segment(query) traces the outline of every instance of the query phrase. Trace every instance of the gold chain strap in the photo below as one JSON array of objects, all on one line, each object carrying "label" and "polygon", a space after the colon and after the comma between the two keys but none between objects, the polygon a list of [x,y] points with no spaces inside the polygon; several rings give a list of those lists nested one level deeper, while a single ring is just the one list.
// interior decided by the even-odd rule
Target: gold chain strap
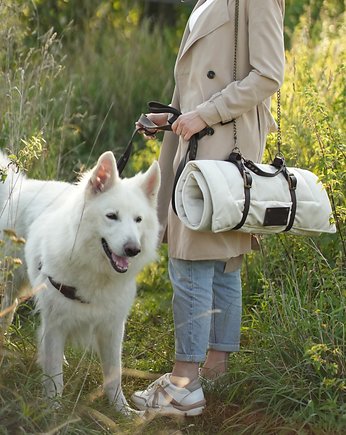
[{"label": "gold chain strap", "polygon": [[281,122],[281,91],[280,88],[277,92],[277,143],[278,153],[280,156],[281,152],[282,139]]},{"label": "gold chain strap", "polygon": [[[235,0],[235,32],[234,39],[235,37],[234,54],[233,76],[233,80],[236,81],[237,79],[237,58],[238,42],[238,38],[239,16],[239,0]],[[233,124],[233,130],[234,144],[234,148],[237,148],[237,129],[236,120],[234,117]]]},{"label": "gold chain strap", "polygon": [[[239,0],[235,0],[235,33],[234,37],[235,41],[234,52],[233,78],[235,82],[237,79],[237,61],[238,41],[239,19]],[[277,142],[278,154],[281,154],[282,137],[281,124],[281,93],[280,88],[277,92]],[[233,130],[234,144],[234,148],[237,148],[237,129],[236,118],[233,121]]]}]

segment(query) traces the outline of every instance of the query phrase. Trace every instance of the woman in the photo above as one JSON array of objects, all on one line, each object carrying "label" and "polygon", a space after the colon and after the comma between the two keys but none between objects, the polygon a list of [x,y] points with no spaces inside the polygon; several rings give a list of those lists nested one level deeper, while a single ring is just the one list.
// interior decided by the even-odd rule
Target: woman
[{"label": "woman", "polygon": [[[198,375],[212,379],[226,373],[229,354],[239,350],[241,313],[241,288],[240,271],[243,255],[251,250],[251,235],[237,232],[212,233],[194,232],[183,225],[171,209],[170,200],[175,172],[186,151],[188,142],[192,135],[208,127],[209,134],[199,140],[197,159],[225,159],[236,145],[245,158],[260,162],[263,155],[267,133],[275,129],[275,123],[270,113],[270,98],[282,85],[284,69],[283,23],[284,0],[199,0],[192,13],[184,33],[174,70],[175,88],[171,105],[183,113],[172,125],[172,131],[165,134],[159,159],[162,175],[162,184],[159,196],[159,216],[163,229],[167,229],[169,252],[169,272],[174,292],[173,305],[176,345],[176,358],[172,372],[161,377],[145,390],[134,393],[132,399],[139,409],[147,409],[166,414],[199,415],[206,404]],[[159,126],[167,123],[167,114],[149,114],[149,119]],[[234,66],[235,42],[237,38],[236,73]],[[236,120],[237,141],[235,144],[233,120]],[[239,28],[235,32],[235,22]],[[200,370],[199,365],[204,362]]]}]

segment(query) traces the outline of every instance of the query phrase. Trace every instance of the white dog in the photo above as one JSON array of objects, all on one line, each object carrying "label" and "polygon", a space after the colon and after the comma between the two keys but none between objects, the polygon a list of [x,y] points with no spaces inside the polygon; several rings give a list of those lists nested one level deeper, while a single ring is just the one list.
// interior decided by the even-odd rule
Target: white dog
[{"label": "white dog", "polygon": [[[63,390],[63,371],[64,345],[67,340],[97,351],[103,366],[105,392],[118,411],[128,412],[129,408],[121,388],[121,353],[124,324],[136,294],[135,276],[149,262],[155,259],[159,227],[156,211],[157,194],[160,182],[160,173],[158,163],[154,162],[146,173],[127,179],[120,179],[113,154],[108,152],[101,155],[95,168],[85,174],[77,185],[62,182],[33,180],[15,172],[4,155],[0,155],[0,167],[9,167],[6,182],[0,184],[0,230],[9,228],[27,240],[25,247],[25,260],[31,285],[37,291],[35,299],[42,320],[38,337],[39,361],[44,373],[44,389],[49,398],[61,395]],[[5,291],[4,301],[8,304],[11,297],[12,288],[10,284]]]}]

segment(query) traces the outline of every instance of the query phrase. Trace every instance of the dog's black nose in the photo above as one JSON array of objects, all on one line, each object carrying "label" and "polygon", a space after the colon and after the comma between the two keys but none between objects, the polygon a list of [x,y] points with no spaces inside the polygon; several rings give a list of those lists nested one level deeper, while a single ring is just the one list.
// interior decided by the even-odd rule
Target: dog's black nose
[{"label": "dog's black nose", "polygon": [[133,257],[137,255],[141,252],[141,250],[138,246],[131,243],[128,243],[124,245],[124,251],[127,257]]}]

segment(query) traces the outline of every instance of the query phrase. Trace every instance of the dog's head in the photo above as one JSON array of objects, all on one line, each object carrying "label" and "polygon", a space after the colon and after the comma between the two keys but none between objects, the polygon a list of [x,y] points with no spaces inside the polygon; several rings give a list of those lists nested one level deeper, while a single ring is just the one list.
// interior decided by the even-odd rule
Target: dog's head
[{"label": "dog's head", "polygon": [[107,263],[106,270],[110,268],[119,273],[125,273],[130,268],[136,272],[154,258],[158,240],[159,225],[156,212],[157,198],[160,182],[160,169],[156,160],[145,173],[140,173],[130,179],[120,179],[118,172],[115,159],[112,152],[105,152],[100,157],[94,169],[85,176],[85,205],[81,222],[81,236],[85,243],[84,249],[94,251],[95,260],[101,260],[102,264]]}]

